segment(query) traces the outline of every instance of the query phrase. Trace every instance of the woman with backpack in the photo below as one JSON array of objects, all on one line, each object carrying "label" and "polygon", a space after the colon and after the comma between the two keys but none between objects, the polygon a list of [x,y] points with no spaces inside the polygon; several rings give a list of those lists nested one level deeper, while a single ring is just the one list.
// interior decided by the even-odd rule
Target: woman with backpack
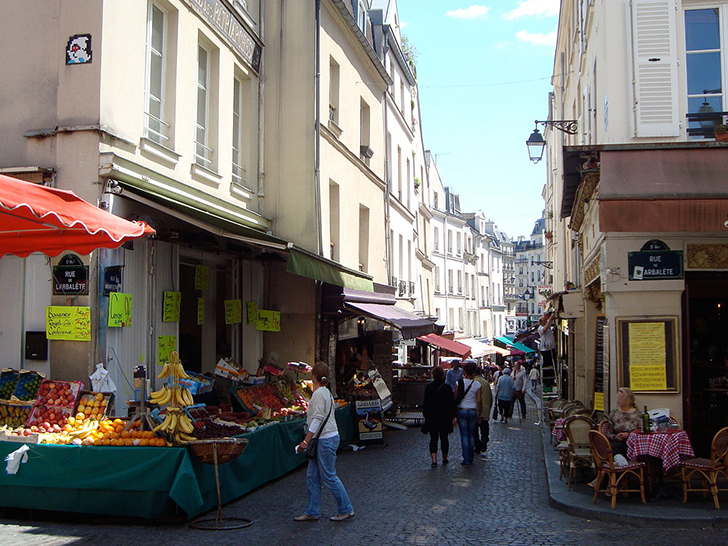
[{"label": "woman with backpack", "polygon": [[477,371],[476,362],[470,361],[463,366],[463,378],[458,381],[455,388],[455,397],[458,409],[457,417],[461,440],[463,460],[461,464],[468,465],[473,463],[475,448],[475,431],[478,421],[478,414],[481,413],[482,398],[479,394],[482,385],[473,379]]}]

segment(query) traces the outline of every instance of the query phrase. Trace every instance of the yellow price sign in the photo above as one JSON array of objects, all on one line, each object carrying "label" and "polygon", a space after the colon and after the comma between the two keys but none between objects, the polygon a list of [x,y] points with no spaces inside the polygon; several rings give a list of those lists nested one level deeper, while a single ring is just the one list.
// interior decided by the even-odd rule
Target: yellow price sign
[{"label": "yellow price sign", "polygon": [[209,267],[201,265],[195,265],[195,290],[204,290],[208,289],[209,285]]},{"label": "yellow price sign", "polygon": [[171,352],[176,350],[176,336],[158,336],[157,355],[157,365],[162,365],[166,362],[169,361]]},{"label": "yellow price sign", "polygon": [[232,300],[224,300],[225,316],[225,321],[226,325],[241,323],[242,321],[242,303],[240,299],[236,299]]},{"label": "yellow price sign", "polygon": [[83,341],[91,341],[91,311],[89,307],[62,306],[46,306],[46,335],[48,339],[60,340]]},{"label": "yellow price sign", "polygon": [[205,298],[198,298],[197,303],[197,326],[205,324]]},{"label": "yellow price sign", "polygon": [[256,324],[256,330],[263,331],[270,331],[279,332],[281,329],[280,311],[264,310],[258,309],[258,316]]},{"label": "yellow price sign", "polygon": [[181,304],[181,292],[168,291],[164,291],[163,302],[163,322],[177,322],[180,320]]},{"label": "yellow price sign", "polygon": [[109,327],[131,327],[132,319],[132,295],[121,293],[113,292],[109,294],[109,301],[108,324]]}]

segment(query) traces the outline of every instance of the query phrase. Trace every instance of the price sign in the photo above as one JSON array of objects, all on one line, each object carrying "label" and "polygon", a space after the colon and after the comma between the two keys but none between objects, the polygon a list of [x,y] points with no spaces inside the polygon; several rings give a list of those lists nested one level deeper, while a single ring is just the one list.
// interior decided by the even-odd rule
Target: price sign
[{"label": "price sign", "polygon": [[258,316],[256,324],[256,330],[263,331],[272,331],[279,332],[281,329],[280,311],[262,310],[258,309]]},{"label": "price sign", "polygon": [[198,298],[197,303],[197,326],[205,324],[205,302],[204,298]]},{"label": "price sign", "polygon": [[248,324],[256,324],[258,316],[258,311],[257,302],[253,300],[246,303],[247,311],[247,320]]},{"label": "price sign", "polygon": [[242,310],[241,305],[242,303],[240,299],[235,299],[233,300],[224,300],[225,314],[225,321],[226,325],[233,324],[242,323]]},{"label": "price sign", "polygon": [[89,307],[59,306],[46,306],[46,335],[48,339],[60,340],[83,341],[90,341],[91,337],[91,312]]},{"label": "price sign", "polygon": [[209,285],[209,267],[201,265],[195,265],[195,289],[200,290],[206,290]]},{"label": "price sign", "polygon": [[168,291],[164,291],[163,302],[163,322],[179,322],[180,318],[181,302],[181,292]]},{"label": "price sign", "polygon": [[176,350],[176,336],[158,336],[157,357],[157,365],[162,365],[166,362],[169,361],[171,352]]},{"label": "price sign", "polygon": [[132,295],[122,293],[112,292],[109,296],[108,327],[131,327],[132,319]]}]

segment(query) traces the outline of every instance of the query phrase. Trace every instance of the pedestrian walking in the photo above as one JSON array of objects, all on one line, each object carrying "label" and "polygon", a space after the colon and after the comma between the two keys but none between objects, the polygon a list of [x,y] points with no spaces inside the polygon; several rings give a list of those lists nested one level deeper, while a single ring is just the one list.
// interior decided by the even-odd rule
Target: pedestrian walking
[{"label": "pedestrian walking", "polygon": [[512,408],[511,408],[515,390],[515,384],[512,377],[510,368],[505,368],[498,380],[496,387],[496,400],[497,398],[502,423],[508,423],[508,419],[511,414]]},{"label": "pedestrian walking", "polygon": [[527,396],[533,400],[538,412],[538,418],[535,425],[540,425],[540,422],[542,410],[542,403],[539,391],[539,383],[540,375],[537,363],[534,363],[529,373],[526,391]]},{"label": "pedestrian walking", "polygon": [[490,382],[482,375],[483,370],[481,368],[475,376],[475,380],[481,385],[480,393],[481,397],[481,406],[478,412],[478,423],[475,430],[474,441],[475,452],[480,454],[481,459],[485,459],[489,437],[489,424],[491,407],[493,406],[493,396]]},{"label": "pedestrian walking", "polygon": [[520,415],[522,419],[526,419],[527,417],[525,396],[528,377],[526,372],[522,365],[521,360],[516,360],[512,374],[515,386],[515,398],[514,403],[518,403],[520,406]]},{"label": "pedestrian walking", "polygon": [[478,394],[481,388],[481,384],[474,380],[477,370],[476,362],[470,361],[463,366],[463,378],[456,384],[455,391],[455,397],[458,407],[457,420],[461,438],[461,443],[463,460],[461,464],[465,465],[469,465],[473,463],[475,449],[474,440],[475,429],[477,425],[479,412],[481,408],[481,396]]},{"label": "pedestrian walking", "polygon": [[317,521],[320,517],[322,484],[328,488],[337,503],[337,514],[331,517],[331,521],[342,521],[354,517],[354,510],[344,486],[337,474],[335,466],[336,454],[340,439],[334,413],[334,400],[328,388],[329,382],[329,367],[325,362],[319,361],[314,366],[312,372],[313,393],[307,411],[307,432],[305,438],[296,448],[297,452],[305,451],[316,435],[317,446],[314,458],[309,459],[306,476],[307,494],[307,505],[303,514],[294,518],[295,521],[304,522]]},{"label": "pedestrian walking", "polygon": [[453,432],[453,428],[456,421],[456,407],[453,392],[449,385],[445,382],[445,371],[438,366],[432,369],[433,380],[425,387],[423,405],[424,429],[430,436],[429,449],[431,457],[431,466],[436,468],[437,464],[438,439],[439,440],[443,464],[448,464],[449,440],[448,435]]},{"label": "pedestrian walking", "polygon": [[450,387],[454,391],[456,385],[463,375],[463,371],[460,360],[453,360],[451,363],[451,368],[447,372],[445,381]]}]

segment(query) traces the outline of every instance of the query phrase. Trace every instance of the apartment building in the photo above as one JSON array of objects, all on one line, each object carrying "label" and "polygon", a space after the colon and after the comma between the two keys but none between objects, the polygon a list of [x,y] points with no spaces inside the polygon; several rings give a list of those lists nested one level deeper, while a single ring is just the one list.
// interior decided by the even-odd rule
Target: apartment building
[{"label": "apartment building", "polygon": [[720,311],[728,293],[728,265],[725,248],[728,195],[722,173],[728,163],[728,150],[717,138],[726,116],[726,3],[685,0],[562,1],[549,119],[578,121],[578,132],[572,136],[556,129],[547,129],[549,173],[545,195],[548,214],[553,216],[555,286],[577,285],[578,298],[569,293],[562,300],[562,331],[569,332],[562,350],[571,379],[567,396],[581,398],[607,410],[614,408],[617,388],[627,386],[637,393],[638,407],[668,408],[690,432],[695,449],[705,454],[713,433],[727,423],[724,401],[712,399],[709,390],[724,374],[726,316]]}]

